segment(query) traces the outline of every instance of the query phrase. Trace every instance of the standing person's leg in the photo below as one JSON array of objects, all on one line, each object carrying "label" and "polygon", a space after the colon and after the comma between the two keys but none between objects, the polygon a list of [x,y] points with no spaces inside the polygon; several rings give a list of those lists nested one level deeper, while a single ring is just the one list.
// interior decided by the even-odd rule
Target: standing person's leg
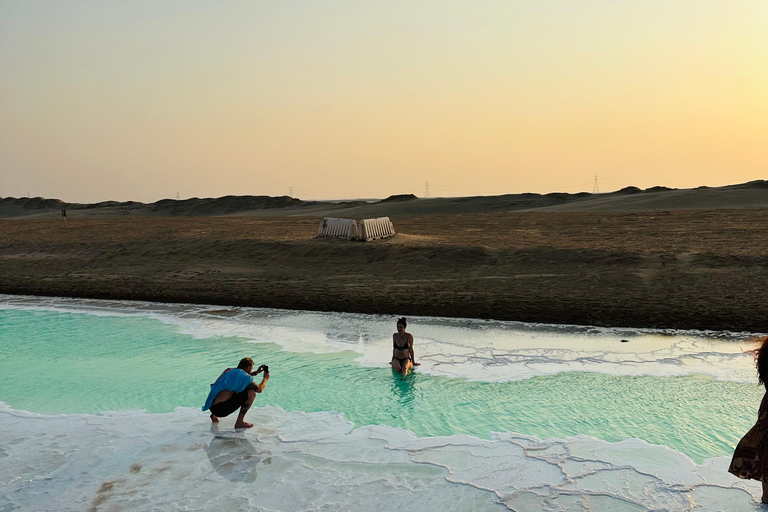
[{"label": "standing person's leg", "polygon": [[253,427],[253,424],[244,422],[244,418],[253,402],[256,396],[256,392],[252,389],[247,389],[247,399],[244,404],[240,408],[240,412],[237,419],[235,424],[235,428],[249,428]]},{"label": "standing person's leg", "polygon": [[761,500],[763,504],[768,504],[768,483],[761,481],[762,487],[762,496]]}]

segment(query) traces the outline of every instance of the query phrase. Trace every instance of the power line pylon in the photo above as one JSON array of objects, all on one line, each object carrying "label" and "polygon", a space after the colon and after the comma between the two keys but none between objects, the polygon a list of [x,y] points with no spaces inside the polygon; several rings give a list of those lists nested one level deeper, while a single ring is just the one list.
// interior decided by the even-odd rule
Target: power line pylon
[{"label": "power line pylon", "polygon": [[425,188],[424,197],[426,198],[430,197],[429,188],[429,182],[425,182]]},{"label": "power line pylon", "polygon": [[598,180],[597,175],[595,175],[594,180],[593,189],[592,193],[594,194],[598,194],[599,193]]}]

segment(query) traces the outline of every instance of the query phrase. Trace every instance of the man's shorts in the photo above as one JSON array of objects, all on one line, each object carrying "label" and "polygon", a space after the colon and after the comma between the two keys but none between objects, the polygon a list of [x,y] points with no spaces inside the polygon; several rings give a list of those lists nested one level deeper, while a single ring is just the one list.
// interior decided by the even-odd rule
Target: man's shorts
[{"label": "man's shorts", "polygon": [[248,397],[247,388],[239,393],[235,394],[227,400],[215,404],[210,407],[210,412],[216,416],[221,417],[225,417],[231,414],[242,406],[247,401]]}]

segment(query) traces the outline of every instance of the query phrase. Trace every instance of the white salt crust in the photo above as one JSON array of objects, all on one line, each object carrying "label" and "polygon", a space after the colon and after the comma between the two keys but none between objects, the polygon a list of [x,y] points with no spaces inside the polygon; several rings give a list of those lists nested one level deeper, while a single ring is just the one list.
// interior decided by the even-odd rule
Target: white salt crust
[{"label": "white salt crust", "polygon": [[584,436],[545,440],[509,433],[496,433],[488,440],[462,435],[418,439],[409,432],[388,426],[355,427],[341,415],[328,412],[313,413],[287,412],[277,407],[253,408],[250,416],[257,426],[244,432],[234,431],[226,419],[217,430],[200,411],[181,408],[166,414],[129,413],[43,416],[10,409],[0,402],[0,511],[160,510],[357,511],[381,510],[564,511],[759,511],[760,483],[740,480],[727,473],[728,458],[715,458],[698,465],[679,452],[633,439],[611,444]]}]

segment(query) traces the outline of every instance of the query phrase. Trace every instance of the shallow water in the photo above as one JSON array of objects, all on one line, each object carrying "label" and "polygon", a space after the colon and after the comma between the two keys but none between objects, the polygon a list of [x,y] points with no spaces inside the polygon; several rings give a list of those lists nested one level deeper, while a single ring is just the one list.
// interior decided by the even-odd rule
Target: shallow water
[{"label": "shallow water", "polygon": [[[752,510],[756,486],[725,473],[734,444],[754,422],[762,391],[752,380],[753,371],[742,335],[586,328],[427,318],[411,320],[420,370],[402,382],[388,367],[393,319],[374,316],[134,303],[20,298],[0,297],[0,430],[7,442],[0,447],[0,459],[24,461],[20,478],[10,469],[0,469],[0,491],[9,491],[2,506],[56,510],[54,498],[74,509],[89,500],[141,509],[148,501],[162,500],[163,487],[155,481],[137,484],[146,467],[168,474],[170,486],[206,496],[208,506],[222,506],[213,488],[219,479],[237,482],[237,497],[225,502],[231,509],[366,509],[365,502],[384,494],[394,507],[403,505],[401,493],[435,495],[423,508],[527,510],[686,510],[695,505],[704,510]],[[248,416],[258,427],[241,435],[226,429],[233,418],[223,419],[223,434],[212,435],[206,415],[199,410],[214,378],[245,355],[270,365],[273,377]],[[268,483],[293,496],[292,506],[269,494]],[[68,481],[63,468],[86,475]],[[329,477],[330,489],[308,485]]]}]

